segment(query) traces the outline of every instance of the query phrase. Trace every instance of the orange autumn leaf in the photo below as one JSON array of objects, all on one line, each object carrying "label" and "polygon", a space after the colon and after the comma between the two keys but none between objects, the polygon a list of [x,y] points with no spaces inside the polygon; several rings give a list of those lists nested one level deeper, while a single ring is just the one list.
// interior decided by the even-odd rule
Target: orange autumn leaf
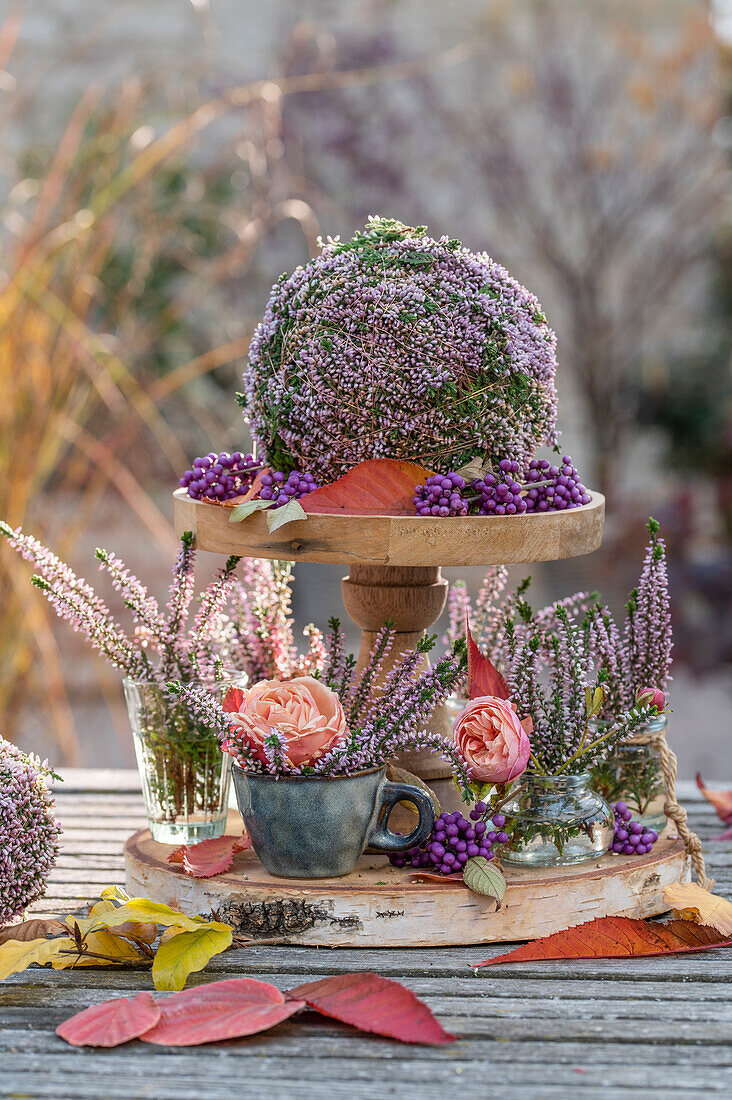
[{"label": "orange autumn leaf", "polygon": [[413,500],[415,487],[423,482],[433,472],[416,463],[391,459],[370,459],[362,462],[331,484],[322,487],[300,498],[300,503],[308,514],[415,515]]},{"label": "orange autumn leaf", "polygon": [[663,892],[664,899],[672,910],[675,917],[713,928],[722,935],[732,936],[732,903],[718,895],[716,895],[694,883],[675,883],[664,887]]},{"label": "orange autumn leaf", "polygon": [[732,790],[720,791],[711,790],[705,786],[701,774],[696,773],[696,783],[698,788],[704,796],[714,807],[720,819],[731,827],[712,840],[732,840]]},{"label": "orange autumn leaf", "polygon": [[477,964],[473,964],[475,968],[509,962],[541,961],[553,959],[587,959],[662,955],[696,951],[722,946],[732,946],[732,941],[711,928],[702,927],[691,921],[673,920],[663,925],[625,917],[602,917],[540,938],[514,950]]}]

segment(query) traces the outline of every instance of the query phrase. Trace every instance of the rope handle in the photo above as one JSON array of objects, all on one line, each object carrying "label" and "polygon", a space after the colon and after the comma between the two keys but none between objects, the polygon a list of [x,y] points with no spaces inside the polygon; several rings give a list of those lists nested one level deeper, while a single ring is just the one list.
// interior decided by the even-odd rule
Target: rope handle
[{"label": "rope handle", "polygon": [[658,749],[665,783],[666,793],[664,812],[675,824],[692,864],[700,887],[711,891],[714,885],[714,880],[707,877],[701,841],[697,834],[688,827],[686,810],[676,799],[677,758],[667,743],[665,728],[645,732],[628,739],[627,744],[648,745]]}]

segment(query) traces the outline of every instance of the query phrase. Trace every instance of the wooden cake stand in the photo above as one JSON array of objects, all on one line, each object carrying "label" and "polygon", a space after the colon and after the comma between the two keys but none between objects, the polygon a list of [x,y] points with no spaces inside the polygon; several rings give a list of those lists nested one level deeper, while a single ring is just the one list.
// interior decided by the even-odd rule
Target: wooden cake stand
[{"label": "wooden cake stand", "polygon": [[[252,850],[236,855],[232,871],[209,880],[191,878],[166,860],[171,848],[154,842],[146,830],[133,835],[125,846],[128,891],[159,899],[192,914],[215,912],[243,934],[289,943],[337,946],[403,946],[461,944],[529,939],[603,915],[651,916],[664,911],[663,886],[688,876],[687,857],[679,840],[661,838],[651,854],[641,857],[608,856],[579,866],[540,870],[506,869],[508,889],[500,911],[491,899],[474,894],[457,881],[414,883],[414,870],[392,868],[383,855],[364,855],[354,873],[343,878],[301,881],[276,878],[265,872]],[[198,549],[228,554],[299,561],[348,564],[349,572],[342,582],[344,607],[363,632],[359,660],[362,668],[384,619],[392,619],[396,632],[389,667],[436,621],[444,608],[448,586],[439,567],[546,561],[588,554],[601,545],[605,498],[594,492],[590,504],[570,511],[495,517],[419,517],[315,515],[269,534],[263,514],[257,512],[239,524],[230,524],[231,509],[195,501],[182,490],[175,492],[175,531],[193,531]],[[428,754],[409,754],[402,764],[428,781],[446,806],[454,792],[445,763]],[[451,732],[445,708],[437,708],[430,727],[449,739]],[[241,832],[241,819],[232,813],[227,827],[230,834]]]},{"label": "wooden cake stand", "polygon": [[[154,842],[146,829],[133,835],[125,844],[126,888],[131,895],[150,897],[191,915],[214,913],[243,936],[293,944],[339,947],[395,947],[436,946],[529,940],[593,918],[610,915],[646,918],[664,911],[663,886],[688,878],[688,860],[681,841],[661,838],[648,855],[632,857],[609,855],[572,867],[527,870],[506,867],[507,890],[500,910],[493,899],[470,892],[460,881],[418,882],[413,868],[393,868],[382,854],[364,855],[353,873],[342,878],[301,880],[274,877],[265,871],[252,850],[236,854],[231,871],[209,879],[194,879],[166,859],[172,847]],[[238,835],[242,828],[239,815],[231,811],[226,831]]]}]

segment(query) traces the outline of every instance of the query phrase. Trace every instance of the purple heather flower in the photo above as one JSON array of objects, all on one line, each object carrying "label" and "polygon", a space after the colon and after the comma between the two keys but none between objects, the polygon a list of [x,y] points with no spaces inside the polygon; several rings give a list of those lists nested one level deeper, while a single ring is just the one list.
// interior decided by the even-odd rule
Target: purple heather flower
[{"label": "purple heather flower", "polygon": [[44,894],[48,875],[55,863],[61,829],[53,815],[53,801],[47,781],[52,773],[46,764],[24,753],[0,737],[0,926],[23,916],[26,908]]},{"label": "purple heather flower", "polygon": [[431,240],[422,226],[414,230],[390,219],[370,218],[366,228],[347,243],[329,239],[320,255],[274,285],[264,317],[252,336],[242,398],[243,410],[266,461],[274,468],[311,470],[318,481],[329,482],[364,459],[386,457],[413,459],[446,474],[479,454],[495,462],[508,457],[526,469],[538,445],[556,440],[555,338],[536,299],[485,253],[474,253],[447,237]]}]

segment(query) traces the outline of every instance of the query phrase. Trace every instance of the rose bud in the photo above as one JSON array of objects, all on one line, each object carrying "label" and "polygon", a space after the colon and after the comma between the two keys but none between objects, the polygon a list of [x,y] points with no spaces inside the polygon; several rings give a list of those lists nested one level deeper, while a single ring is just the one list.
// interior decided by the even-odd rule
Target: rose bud
[{"label": "rose bud", "polygon": [[647,687],[645,688],[639,688],[636,694],[636,705],[642,707],[655,707],[659,715],[662,714],[666,707],[666,696],[664,692],[656,688]]}]

